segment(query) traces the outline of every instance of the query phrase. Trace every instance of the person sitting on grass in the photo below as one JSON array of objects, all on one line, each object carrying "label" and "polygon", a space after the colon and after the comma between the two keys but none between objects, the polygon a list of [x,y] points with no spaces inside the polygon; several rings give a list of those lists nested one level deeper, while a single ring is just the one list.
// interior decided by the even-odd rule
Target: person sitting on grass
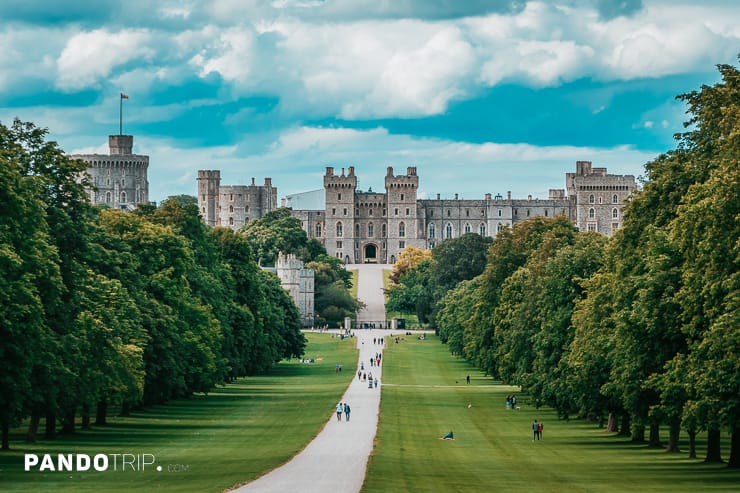
[{"label": "person sitting on grass", "polygon": [[446,434],[442,437],[439,439],[444,440],[454,440],[454,438],[453,431],[450,431],[450,432]]}]

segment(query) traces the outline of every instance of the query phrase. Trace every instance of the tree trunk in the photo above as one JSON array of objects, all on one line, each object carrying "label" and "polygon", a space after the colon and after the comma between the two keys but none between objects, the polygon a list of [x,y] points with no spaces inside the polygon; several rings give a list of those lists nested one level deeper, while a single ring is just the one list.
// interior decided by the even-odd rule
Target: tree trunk
[{"label": "tree trunk", "polygon": [[66,411],[63,416],[62,420],[62,424],[61,433],[66,434],[75,434],[75,410],[71,409]]},{"label": "tree trunk", "polygon": [[34,409],[31,414],[28,428],[26,437],[26,441],[31,443],[35,443],[37,439],[38,429],[40,421],[40,412],[38,409]]},{"label": "tree trunk", "polygon": [[689,440],[689,459],[696,459],[696,428],[688,428],[687,432]]},{"label": "tree trunk", "polygon": [[645,425],[634,425],[632,430],[631,437],[631,442],[645,442]]},{"label": "tree trunk", "polygon": [[619,435],[628,436],[630,435],[630,419],[628,414],[624,414],[622,417],[621,424],[619,432]]},{"label": "tree trunk", "polygon": [[663,446],[660,440],[660,428],[658,423],[651,423],[649,430],[649,447],[658,448]]},{"label": "tree trunk", "polygon": [[610,433],[614,433],[618,431],[618,422],[617,418],[614,413],[610,412],[608,416],[607,426],[606,428],[606,432]]},{"label": "tree trunk", "polygon": [[9,450],[9,420],[3,418],[0,422],[0,426],[2,429],[2,441],[1,450]]},{"label": "tree trunk", "polygon": [[56,415],[50,412],[47,412],[46,416],[45,425],[45,439],[52,439],[56,438]]},{"label": "tree trunk", "polygon": [[720,432],[717,428],[713,430],[708,430],[707,435],[707,453],[704,462],[722,462],[720,442]]},{"label": "tree trunk", "polygon": [[81,414],[81,428],[84,429],[90,429],[90,418],[89,403],[88,405],[87,403],[82,405]]},{"label": "tree trunk", "polygon": [[728,467],[738,469],[736,468],[740,468],[740,426],[736,425],[731,428],[731,447],[730,456],[728,464]]},{"label": "tree trunk", "polygon": [[119,416],[126,417],[126,416],[130,416],[130,403],[126,401],[124,401],[121,406],[121,408]]},{"label": "tree trunk", "polygon": [[669,432],[669,440],[665,452],[670,453],[676,453],[680,452],[679,446],[680,426],[680,419],[676,417],[671,419],[670,423]]},{"label": "tree trunk", "polygon": [[108,404],[106,400],[102,400],[98,402],[96,412],[95,425],[101,426],[103,425],[107,425],[107,410]]}]

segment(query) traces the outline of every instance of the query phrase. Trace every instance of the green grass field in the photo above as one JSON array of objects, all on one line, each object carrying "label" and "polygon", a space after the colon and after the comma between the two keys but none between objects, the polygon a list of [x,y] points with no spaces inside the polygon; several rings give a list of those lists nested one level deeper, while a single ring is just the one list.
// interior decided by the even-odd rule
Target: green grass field
[{"label": "green grass field", "polygon": [[[447,348],[432,337],[423,342],[408,336],[404,342],[387,345],[384,357],[380,426],[362,492],[497,492],[502,491],[541,492],[719,492],[740,491],[740,471],[728,470],[725,465],[707,465],[699,460],[688,460],[685,453],[670,454],[605,433],[593,424],[577,420],[559,421],[552,410],[532,408],[525,395],[518,395],[521,411],[506,411],[504,399],[516,389],[497,385],[474,370],[462,359],[450,357]],[[531,424],[534,418],[544,422],[543,441],[532,442]],[[454,430],[455,441],[438,440],[442,434]],[[723,435],[724,457],[728,455],[729,437]],[[702,458],[704,443],[700,441],[698,453]],[[471,374],[471,385],[465,383],[466,374]]]},{"label": "green grass field", "polygon": [[[301,363],[296,360],[280,363],[268,375],[246,378],[203,395],[138,412],[127,418],[111,417],[109,425],[52,440],[41,440],[34,444],[25,444],[19,428],[11,444],[12,450],[0,452],[0,491],[111,492],[149,491],[166,492],[217,492],[255,478],[286,461],[306,445],[322,428],[353,376],[352,372],[334,372],[337,361],[352,369],[358,358],[354,339],[339,340],[327,334],[307,334],[309,342],[305,357],[324,360],[310,364]],[[141,471],[137,464],[129,465],[126,471],[113,471],[112,457],[106,472],[23,472],[24,453],[56,454],[153,454],[157,463]],[[163,466],[159,473],[155,466]]]}]

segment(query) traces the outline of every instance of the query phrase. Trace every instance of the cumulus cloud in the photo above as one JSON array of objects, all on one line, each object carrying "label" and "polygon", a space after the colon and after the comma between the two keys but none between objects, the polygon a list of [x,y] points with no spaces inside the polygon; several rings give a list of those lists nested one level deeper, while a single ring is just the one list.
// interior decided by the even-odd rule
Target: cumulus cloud
[{"label": "cumulus cloud", "polygon": [[134,60],[140,63],[149,59],[153,56],[154,52],[147,44],[150,39],[150,33],[145,30],[124,30],[116,32],[110,32],[105,29],[98,29],[92,31],[78,33],[69,39],[57,60],[57,67],[58,77],[55,85],[60,89],[69,91],[78,90],[97,83],[100,79],[109,76],[114,68]]}]

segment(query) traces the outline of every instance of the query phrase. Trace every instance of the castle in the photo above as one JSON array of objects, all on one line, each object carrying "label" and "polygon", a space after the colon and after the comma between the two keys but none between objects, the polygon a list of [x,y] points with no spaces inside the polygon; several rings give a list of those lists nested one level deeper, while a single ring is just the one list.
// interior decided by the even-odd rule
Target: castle
[{"label": "castle", "polygon": [[[309,238],[315,238],[323,244],[328,254],[341,259],[346,263],[393,263],[407,245],[429,250],[444,240],[472,233],[494,237],[503,228],[509,228],[532,217],[566,216],[581,231],[595,231],[609,236],[622,225],[622,209],[627,199],[637,188],[634,175],[609,175],[606,168],[592,167],[591,161],[577,161],[575,173],[566,173],[566,189],[550,189],[548,199],[520,199],[488,194],[482,199],[464,200],[455,195],[453,199],[418,199],[419,178],[416,167],[408,167],[405,175],[395,175],[392,167],[387,168],[384,192],[362,191],[357,189],[357,178],[354,167],[342,168],[340,174],[335,174],[334,167],[327,167],[323,180],[323,205],[315,208],[293,208],[291,213],[301,221]],[[198,207],[205,222],[212,226],[224,226],[237,230],[250,220],[260,217],[276,207],[277,191],[267,177],[263,186],[239,186],[221,186],[219,171],[199,170],[198,175]],[[289,207],[300,199],[301,193],[284,202]]]},{"label": "castle", "polygon": [[92,205],[103,204],[124,210],[132,210],[142,204],[148,204],[149,188],[148,175],[149,156],[132,154],[133,135],[109,135],[109,154],[85,154],[71,155],[71,159],[80,159],[88,165],[86,172],[91,177],[94,188],[88,191]]}]

